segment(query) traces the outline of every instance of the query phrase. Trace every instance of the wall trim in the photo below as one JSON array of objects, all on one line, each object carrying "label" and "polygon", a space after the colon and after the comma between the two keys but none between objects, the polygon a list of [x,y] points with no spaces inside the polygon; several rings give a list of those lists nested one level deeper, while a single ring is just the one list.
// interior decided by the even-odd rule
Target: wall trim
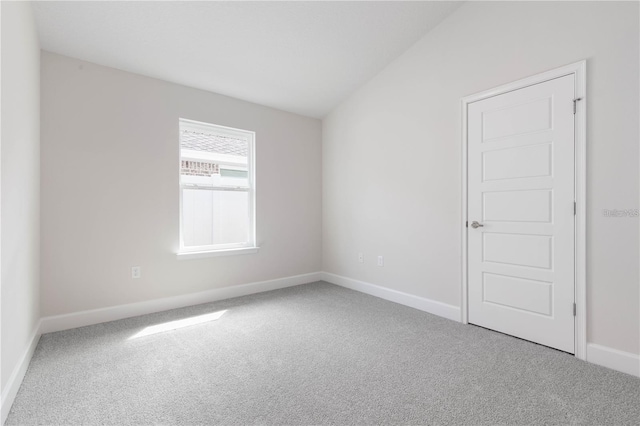
[{"label": "wall trim", "polygon": [[313,282],[321,280],[321,272],[314,272],[305,274],[257,282],[225,287],[199,292],[140,302],[53,316],[42,317],[41,334],[65,330],[147,314],[201,304],[289,287]]},{"label": "wall trim", "polygon": [[[407,306],[452,320],[461,322],[461,308],[455,306],[409,294],[335,274],[326,272],[321,272],[321,279],[326,282]],[[590,363],[635,376],[640,378],[640,355],[626,352],[593,343],[587,343],[585,350],[585,360]]]},{"label": "wall trim", "polygon": [[334,274],[326,272],[321,272],[322,280],[330,283],[336,285],[367,294],[410,307],[458,322],[460,321],[460,308],[449,304],[417,296],[391,289],[373,284]]},{"label": "wall trim", "polygon": [[42,321],[40,320],[33,331],[29,342],[18,362],[14,368],[0,397],[1,404],[0,413],[0,425],[4,424],[26,373],[41,335],[41,327]]},{"label": "wall trim", "polygon": [[587,353],[586,360],[591,363],[595,364],[635,376],[640,378],[640,355],[626,352],[597,344],[589,343],[587,346]]},{"label": "wall trim", "polygon": [[[195,293],[177,296],[62,315],[45,317],[39,320],[28,344],[13,371],[1,395],[1,410],[0,425],[5,422],[28,368],[40,338],[42,334],[106,322],[141,315],[205,303],[310,283],[318,281],[323,281],[413,308],[445,318],[459,322],[461,318],[461,309],[455,306],[327,272],[311,273],[258,282],[226,287]],[[586,349],[586,361],[598,365],[634,376],[640,377],[640,355],[626,352],[589,342]]]}]

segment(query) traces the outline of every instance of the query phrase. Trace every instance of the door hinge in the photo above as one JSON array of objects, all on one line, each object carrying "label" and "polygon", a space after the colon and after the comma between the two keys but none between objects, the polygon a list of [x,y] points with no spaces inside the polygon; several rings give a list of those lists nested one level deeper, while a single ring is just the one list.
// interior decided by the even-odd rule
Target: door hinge
[{"label": "door hinge", "polygon": [[577,102],[582,100],[582,98],[577,98],[573,100],[573,113],[575,116],[577,109]]},{"label": "door hinge", "polygon": [[575,200],[574,203],[574,217],[577,213],[577,204]]},{"label": "door hinge", "polygon": [[577,308],[576,303],[573,303],[573,314],[574,318],[576,316]]},{"label": "door hinge", "polygon": [[465,225],[468,229],[468,221],[466,221]]}]

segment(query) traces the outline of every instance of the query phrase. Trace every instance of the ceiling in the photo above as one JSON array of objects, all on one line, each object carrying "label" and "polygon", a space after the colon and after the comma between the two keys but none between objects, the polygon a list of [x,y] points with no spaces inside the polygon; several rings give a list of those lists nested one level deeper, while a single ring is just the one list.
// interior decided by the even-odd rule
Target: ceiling
[{"label": "ceiling", "polygon": [[253,2],[228,1],[224,2],[180,2],[152,1],[130,2],[113,1],[99,2],[84,1],[68,2],[46,1],[33,4],[42,49],[91,62],[210,91],[312,117],[322,118],[358,87],[370,79],[455,10],[461,3],[436,1],[274,2],[267,1]]}]

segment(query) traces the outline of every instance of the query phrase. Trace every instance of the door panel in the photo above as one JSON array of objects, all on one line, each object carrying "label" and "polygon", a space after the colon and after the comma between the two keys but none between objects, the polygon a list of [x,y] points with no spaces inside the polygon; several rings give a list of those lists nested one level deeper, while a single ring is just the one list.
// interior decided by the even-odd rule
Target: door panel
[{"label": "door panel", "polygon": [[483,193],[483,200],[482,219],[485,223],[490,221],[505,222],[531,222],[550,223],[552,216],[552,190],[538,190],[499,191],[487,192]]},{"label": "door panel", "polygon": [[497,304],[508,307],[546,315],[551,315],[552,311],[552,283],[495,274],[483,273],[483,301]]},{"label": "door panel", "polygon": [[549,142],[544,144],[532,145],[486,151],[482,153],[482,157],[483,181],[514,179],[533,177],[550,176],[552,169],[552,146]]},{"label": "door panel", "polygon": [[483,262],[489,262],[500,263],[513,265],[530,268],[536,268],[551,269],[553,260],[552,251],[552,237],[541,235],[527,235],[500,233],[483,233]]},{"label": "door panel", "polygon": [[502,137],[525,134],[531,132],[550,129],[552,120],[551,113],[551,98],[544,97],[541,99],[529,101],[519,105],[513,104],[507,107],[484,111],[482,115],[483,142],[493,139]]},{"label": "door panel", "polygon": [[570,75],[472,103],[468,107],[468,220],[481,222],[482,227],[468,229],[469,322],[569,352],[574,353],[574,162],[574,76]]}]

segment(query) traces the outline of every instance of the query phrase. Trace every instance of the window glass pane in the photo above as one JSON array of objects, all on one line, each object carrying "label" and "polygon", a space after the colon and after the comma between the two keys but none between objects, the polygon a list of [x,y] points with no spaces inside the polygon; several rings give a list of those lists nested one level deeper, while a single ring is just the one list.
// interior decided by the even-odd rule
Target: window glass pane
[{"label": "window glass pane", "polygon": [[244,170],[240,169],[236,170],[221,168],[220,173],[221,180],[220,181],[221,185],[225,186],[242,187],[248,187],[249,184],[248,179],[248,172],[245,168]]},{"label": "window glass pane", "polygon": [[248,139],[241,136],[236,137],[196,131],[196,130],[181,129],[180,135],[181,155],[181,179],[182,183],[198,184],[212,186],[248,187],[248,159],[249,143]]},{"label": "window glass pane", "polygon": [[249,242],[249,191],[233,191],[198,189],[182,189],[182,235],[184,247],[226,244],[243,244]]},{"label": "window glass pane", "polygon": [[224,168],[220,170],[220,173],[222,177],[233,178],[247,178],[248,174],[249,173],[245,170],[236,170],[224,169]]},{"label": "window glass pane", "polygon": [[202,161],[182,159],[181,162],[181,176],[187,176],[210,177],[214,175],[220,175],[219,166],[212,162],[206,161]]},{"label": "window glass pane", "polygon": [[235,137],[219,135],[210,133],[200,132],[192,130],[182,129],[180,141],[182,149],[214,154],[220,154],[248,158],[248,139],[240,136]]},{"label": "window glass pane", "polygon": [[[224,173],[214,173],[208,176],[204,175],[193,174],[185,173],[181,174],[181,183],[184,185],[196,185],[202,187],[218,187],[249,188],[248,171],[234,170],[233,169],[234,175],[229,176]],[[189,167],[188,163],[186,167]]]},{"label": "window glass pane", "polygon": [[241,247],[255,244],[254,208],[253,204],[254,194],[253,186],[254,178],[253,161],[255,145],[255,133],[248,131],[181,119],[179,128],[180,146],[181,220],[181,248],[189,249],[193,251]]}]

